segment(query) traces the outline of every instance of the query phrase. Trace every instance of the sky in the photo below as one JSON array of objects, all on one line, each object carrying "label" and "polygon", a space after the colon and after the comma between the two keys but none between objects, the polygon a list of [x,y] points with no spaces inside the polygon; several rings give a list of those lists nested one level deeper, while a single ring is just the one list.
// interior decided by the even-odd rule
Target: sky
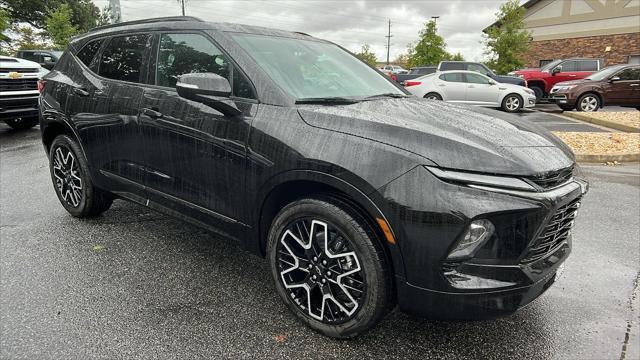
[{"label": "sky", "polygon": [[[437,20],[439,32],[445,39],[449,52],[453,53],[460,52],[466,60],[477,61],[483,60],[482,29],[493,23],[499,7],[505,0],[388,0],[384,1],[370,0],[196,0],[186,0],[186,15],[195,16],[208,21],[240,23],[302,32],[337,43],[355,52],[365,43],[369,44],[380,62],[386,61],[386,38],[389,18],[391,22],[391,34],[390,61],[405,52],[408,43],[417,41],[419,31],[432,16],[440,16]],[[153,17],[181,15],[181,9],[178,0],[120,0],[123,21],[127,21]],[[101,9],[108,5],[109,0],[91,0]]]}]

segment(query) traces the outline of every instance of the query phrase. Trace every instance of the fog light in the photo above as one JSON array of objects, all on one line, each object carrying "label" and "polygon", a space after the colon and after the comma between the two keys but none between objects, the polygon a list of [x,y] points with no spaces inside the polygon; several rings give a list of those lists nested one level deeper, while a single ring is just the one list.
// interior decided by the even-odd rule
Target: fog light
[{"label": "fog light", "polygon": [[457,245],[449,254],[447,258],[449,260],[459,260],[471,257],[479,247],[481,247],[493,234],[495,229],[493,224],[489,220],[483,219],[479,219],[472,222]]}]

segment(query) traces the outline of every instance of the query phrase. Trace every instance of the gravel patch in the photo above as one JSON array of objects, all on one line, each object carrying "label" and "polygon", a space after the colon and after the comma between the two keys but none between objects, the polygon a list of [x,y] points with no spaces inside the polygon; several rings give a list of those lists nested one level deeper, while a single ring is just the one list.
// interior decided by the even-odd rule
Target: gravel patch
[{"label": "gravel patch", "polygon": [[554,132],[554,134],[562,139],[567,144],[571,147],[575,154],[612,155],[632,154],[640,152],[640,134],[636,133],[623,133],[565,132]]}]

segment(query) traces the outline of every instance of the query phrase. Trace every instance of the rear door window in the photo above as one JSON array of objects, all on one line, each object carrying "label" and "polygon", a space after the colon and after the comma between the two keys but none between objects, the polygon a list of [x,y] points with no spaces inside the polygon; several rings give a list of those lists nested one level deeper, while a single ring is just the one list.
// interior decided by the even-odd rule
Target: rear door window
[{"label": "rear door window", "polygon": [[141,81],[142,68],[145,61],[146,49],[150,39],[150,34],[138,34],[136,35],[113,37],[109,42],[102,53],[99,70],[99,74],[104,77],[111,79],[137,83]]},{"label": "rear door window", "polygon": [[443,74],[438,77],[442,80],[449,82],[461,82],[459,83],[465,82],[464,75],[463,73],[446,73],[448,74]]},{"label": "rear door window", "polygon": [[571,72],[578,71],[577,68],[577,61],[566,61],[562,63],[561,62],[562,70],[560,71],[565,72]]}]

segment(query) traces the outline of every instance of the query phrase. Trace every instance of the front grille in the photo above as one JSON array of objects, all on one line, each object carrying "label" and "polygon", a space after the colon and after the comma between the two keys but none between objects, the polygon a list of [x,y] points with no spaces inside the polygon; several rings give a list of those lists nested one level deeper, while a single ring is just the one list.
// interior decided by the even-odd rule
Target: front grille
[{"label": "front grille", "polygon": [[11,72],[26,73],[38,73],[39,69],[37,68],[0,68],[0,74],[6,74]]},{"label": "front grille", "polygon": [[567,168],[556,171],[549,172],[541,176],[533,177],[529,178],[529,180],[544,189],[548,189],[556,187],[568,181],[572,178],[574,169],[573,166]]},{"label": "front grille", "polygon": [[10,91],[33,90],[37,90],[37,79],[15,79],[17,80],[9,79],[0,79],[0,91]]},{"label": "front grille", "polygon": [[529,262],[537,260],[543,257],[554,250],[569,238],[577,211],[580,206],[580,197],[558,209],[536,240],[525,257],[524,262]]}]

